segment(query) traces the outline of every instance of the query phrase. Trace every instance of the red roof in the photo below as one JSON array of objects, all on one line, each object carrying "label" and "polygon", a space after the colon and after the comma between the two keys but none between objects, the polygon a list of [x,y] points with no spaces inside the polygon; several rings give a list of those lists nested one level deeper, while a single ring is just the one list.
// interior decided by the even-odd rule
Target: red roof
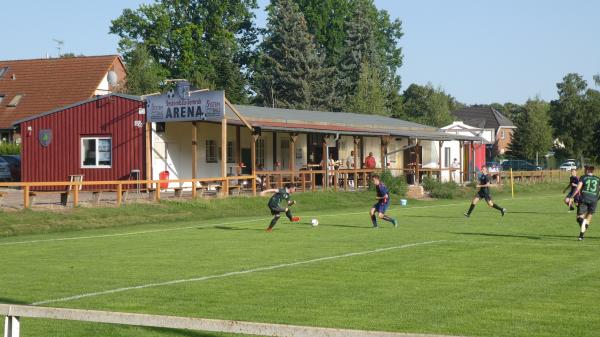
[{"label": "red roof", "polygon": [[[117,55],[43,59],[0,61],[0,74],[3,68],[8,68],[0,78],[0,96],[4,96],[0,104],[0,129],[12,128],[13,122],[80,101],[91,98],[109,70],[115,70],[120,79],[124,78],[125,72],[123,64]],[[23,95],[16,107],[9,106],[11,102],[18,95]]]}]

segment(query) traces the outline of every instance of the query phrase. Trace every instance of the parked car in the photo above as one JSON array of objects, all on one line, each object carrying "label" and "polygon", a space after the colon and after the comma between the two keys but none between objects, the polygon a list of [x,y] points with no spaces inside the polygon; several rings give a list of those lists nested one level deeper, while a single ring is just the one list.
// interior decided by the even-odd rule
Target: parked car
[{"label": "parked car", "polygon": [[570,171],[572,169],[577,169],[577,165],[575,161],[567,161],[560,165],[559,169],[562,170]]},{"label": "parked car", "polygon": [[542,170],[542,167],[532,164],[524,160],[507,160],[502,163],[502,170],[509,170],[512,168],[513,171],[531,171]]},{"label": "parked car", "polygon": [[0,158],[4,159],[9,165],[10,175],[10,180],[13,181],[20,181],[21,179],[21,163],[20,156],[18,155],[2,155]]},{"label": "parked car", "polygon": [[0,157],[0,181],[8,181],[11,179],[10,168],[10,164],[4,159]]}]

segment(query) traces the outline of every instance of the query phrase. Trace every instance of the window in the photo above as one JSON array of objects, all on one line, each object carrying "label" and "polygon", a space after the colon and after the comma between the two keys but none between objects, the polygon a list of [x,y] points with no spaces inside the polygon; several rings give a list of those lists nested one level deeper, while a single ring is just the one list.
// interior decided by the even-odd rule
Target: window
[{"label": "window", "polygon": [[264,138],[258,138],[256,144],[256,155],[257,167],[261,167],[264,168],[265,158],[265,142]]},{"label": "window", "polygon": [[287,169],[290,163],[289,164],[290,152],[290,141],[287,139],[282,139],[280,145],[281,143],[281,168],[283,169]]},{"label": "window", "polygon": [[505,130],[501,131],[501,139],[505,139],[505,131],[503,131]]},{"label": "window", "polygon": [[206,162],[209,163],[216,163],[217,161],[217,150],[216,141],[212,140],[206,140]]},{"label": "window", "polygon": [[7,71],[8,69],[8,67],[1,67],[0,70],[0,78],[2,78]]},{"label": "window", "polygon": [[233,163],[235,162],[234,155],[234,142],[232,141],[228,141],[227,144],[227,163]]},{"label": "window", "polygon": [[444,158],[444,167],[449,168],[451,164],[450,157],[451,159],[451,148],[449,147],[445,147],[444,150],[445,150],[444,153],[445,157]]},{"label": "window", "polygon": [[7,106],[10,107],[16,107],[19,103],[23,96],[22,94],[17,94],[8,104]]},{"label": "window", "polygon": [[81,168],[110,168],[112,164],[112,141],[110,137],[83,137],[81,140]]},{"label": "window", "polygon": [[1,104],[5,96],[4,95],[0,95],[0,102]]}]

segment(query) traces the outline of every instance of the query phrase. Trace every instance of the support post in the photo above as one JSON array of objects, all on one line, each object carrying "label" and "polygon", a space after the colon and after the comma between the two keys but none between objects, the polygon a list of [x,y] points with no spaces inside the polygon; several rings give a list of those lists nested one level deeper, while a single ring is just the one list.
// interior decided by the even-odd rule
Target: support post
[{"label": "support post", "polygon": [[30,187],[29,185],[25,185],[23,189],[23,199],[24,207],[25,209],[30,208],[30,197],[29,195],[30,191]]},{"label": "support post", "polygon": [[227,170],[227,119],[224,117],[221,122],[221,175],[223,179],[224,177],[222,188],[222,195],[227,197],[228,193],[228,189]]},{"label": "support post", "polygon": [[439,174],[439,180],[441,183],[442,179],[442,147],[444,142],[442,141],[438,141],[438,147],[439,149],[438,154]]},{"label": "support post", "polygon": [[329,183],[328,160],[329,162],[328,149],[327,142],[325,138],[323,140],[322,149],[322,153],[323,161],[322,159],[324,173],[323,177],[323,181],[322,186],[323,184],[323,190],[327,190]]},{"label": "support post", "polygon": [[418,140],[416,141],[415,152],[415,186],[419,186],[420,184],[420,170],[419,166],[420,158],[420,141]]},{"label": "support post", "polygon": [[354,135],[353,140],[354,156],[353,160],[354,164],[352,169],[354,170],[353,177],[354,180],[353,183],[355,190],[358,190],[358,170],[357,172],[358,166],[358,145],[360,142],[360,138]]},{"label": "support post", "polygon": [[382,170],[385,170],[386,168],[386,150],[388,141],[386,136],[382,136],[380,139],[381,143],[381,166]]},{"label": "support post", "polygon": [[295,149],[296,142],[298,138],[298,134],[293,132],[290,136],[290,146],[289,161],[290,165],[289,169],[293,172],[294,172],[296,168],[295,158],[295,153],[296,147]]},{"label": "support post", "polygon": [[195,179],[197,178],[197,122],[193,121],[195,122],[192,122],[192,141],[192,157],[191,155],[192,163],[192,188],[191,195],[192,193],[192,198],[195,199],[197,195],[196,190],[196,183]]},{"label": "support post", "polygon": [[463,182],[463,161],[464,153],[463,155],[464,149],[464,143],[463,141],[459,141],[459,181],[461,185]]},{"label": "support post", "polygon": [[122,185],[123,184],[119,183],[117,185],[117,194],[116,198],[117,202],[117,206],[120,207],[122,204]]},{"label": "support post", "polygon": [[5,320],[4,329],[4,337],[19,337],[20,335],[20,322],[19,317],[11,316],[6,316]]},{"label": "support post", "polygon": [[241,159],[241,130],[240,126],[236,126],[235,142],[234,153],[235,162],[236,162],[238,166],[239,172],[236,172],[236,175],[241,175],[242,162]]},{"label": "support post", "polygon": [[252,190],[253,196],[256,196],[256,185],[257,181],[256,172],[256,143],[258,139],[259,135],[257,134],[253,134],[252,136],[251,151],[251,158],[252,164],[251,162],[253,180],[252,183]]},{"label": "support post", "polygon": [[[146,122],[145,127],[146,125],[145,132],[145,148],[146,176],[146,180],[152,180],[152,147],[151,138],[152,122]],[[147,189],[152,187],[150,182],[146,186]]]},{"label": "support post", "polygon": [[80,185],[74,184],[73,187],[73,207],[77,207],[78,206],[79,198],[79,191]]}]

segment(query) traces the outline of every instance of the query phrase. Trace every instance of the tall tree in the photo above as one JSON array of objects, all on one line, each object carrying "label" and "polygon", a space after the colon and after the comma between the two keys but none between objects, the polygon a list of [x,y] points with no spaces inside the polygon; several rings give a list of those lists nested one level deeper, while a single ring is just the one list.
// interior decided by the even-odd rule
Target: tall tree
[{"label": "tall tree", "polygon": [[536,155],[545,155],[552,146],[552,128],[550,124],[550,118],[549,113],[550,107],[548,103],[543,101],[538,98],[528,100],[522,108],[518,116],[514,121],[517,128],[512,135],[511,143],[509,146],[509,151],[511,155],[520,158],[524,158],[531,159],[536,157]]},{"label": "tall tree", "polygon": [[333,70],[324,66],[324,56],[318,49],[313,35],[308,32],[307,24],[297,5],[291,0],[275,0],[268,8],[268,21],[266,33],[264,40],[260,47],[259,62],[256,70],[254,83],[258,102],[268,106],[272,105],[285,108],[312,109],[317,110],[329,108],[329,81]]},{"label": "tall tree", "polygon": [[[243,68],[249,61],[252,56],[251,48],[256,42],[256,30],[252,21],[254,17],[252,10],[257,8],[256,0],[159,0],[151,5],[141,5],[137,10],[125,9],[120,17],[112,21],[110,33],[120,36],[119,47],[126,61],[130,58],[136,44],[143,44],[156,62],[169,72],[167,77],[176,78],[186,78],[205,83],[212,83],[216,89],[225,89],[229,99],[235,102],[244,102],[247,97],[247,80]],[[201,83],[191,83],[197,85]]]},{"label": "tall tree", "polygon": [[587,90],[587,83],[579,74],[571,73],[563,77],[563,81],[557,84],[559,99],[551,102],[551,118],[554,129],[554,135],[564,146],[564,151],[567,155],[580,157],[594,154],[594,128],[600,117],[591,109],[589,109],[589,101],[594,94],[595,90]]},{"label": "tall tree", "polygon": [[325,61],[328,66],[337,66],[341,59],[346,37],[345,24],[351,13],[351,0],[294,0],[298,5],[306,20],[309,32],[315,36],[316,41],[324,51],[325,55]]},{"label": "tall tree", "polygon": [[377,68],[372,68],[367,62],[361,67],[361,71],[355,95],[350,98],[347,110],[351,112],[386,115],[386,108],[385,104],[386,100],[384,89],[382,85],[379,73]]},{"label": "tall tree", "polygon": [[153,93],[161,90],[161,85],[168,73],[162,66],[155,61],[143,44],[139,44],[134,47],[126,60],[127,74],[125,86],[122,90],[130,94],[139,95]]},{"label": "tall tree", "polygon": [[454,119],[450,112],[458,107],[459,103],[451,96],[445,93],[443,90],[434,88],[431,84],[425,86],[421,86],[416,84],[412,84],[403,92],[403,114],[399,117],[416,122],[438,127],[441,127],[450,124]]}]

